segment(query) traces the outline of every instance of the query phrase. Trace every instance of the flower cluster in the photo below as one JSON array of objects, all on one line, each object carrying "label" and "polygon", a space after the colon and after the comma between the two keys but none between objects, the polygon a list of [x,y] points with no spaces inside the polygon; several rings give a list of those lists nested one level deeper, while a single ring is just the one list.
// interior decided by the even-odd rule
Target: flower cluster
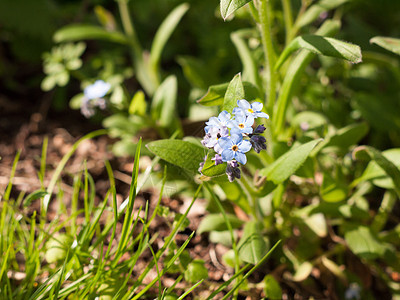
[{"label": "flower cluster", "polygon": [[81,113],[87,118],[93,116],[95,112],[93,108],[98,107],[102,110],[106,108],[106,102],[104,98],[103,98],[111,88],[111,85],[101,80],[97,80],[94,84],[87,86],[84,90],[84,97],[81,104]]},{"label": "flower cluster", "polygon": [[[253,129],[254,122],[256,118],[270,118],[267,114],[261,111],[263,106],[260,102],[255,102],[251,104],[244,99],[237,101],[237,106],[232,110],[232,115],[226,111],[222,111],[217,117],[212,117],[206,122],[205,133],[202,143],[207,148],[213,149],[216,153],[212,159],[217,165],[227,161],[226,173],[230,182],[241,176],[239,167],[239,163],[243,165],[247,162],[246,154],[252,147],[258,154],[261,150],[266,149],[266,139],[261,135],[266,129],[262,124]],[[199,170],[200,172],[204,164],[202,162]]]}]

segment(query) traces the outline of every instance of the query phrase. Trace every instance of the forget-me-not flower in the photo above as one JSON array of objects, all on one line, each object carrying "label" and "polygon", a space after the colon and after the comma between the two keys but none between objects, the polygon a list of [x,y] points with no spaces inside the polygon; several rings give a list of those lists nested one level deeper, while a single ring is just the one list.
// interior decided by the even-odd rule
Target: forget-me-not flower
[{"label": "forget-me-not flower", "polygon": [[236,112],[234,120],[229,121],[228,126],[228,127],[232,129],[231,133],[238,134],[251,134],[253,131],[252,125],[254,124],[254,118],[252,115],[246,116],[243,111],[240,110]]},{"label": "forget-me-not flower", "polygon": [[224,162],[230,161],[234,159],[243,165],[246,164],[247,160],[245,153],[251,149],[251,143],[247,140],[243,140],[242,136],[237,134],[233,134],[229,137],[224,137],[220,138],[218,142],[222,149],[221,155]]},{"label": "forget-me-not flower", "polygon": [[214,151],[220,154],[222,152],[222,148],[219,146],[218,141],[221,137],[225,137],[229,135],[229,131],[227,127],[223,126],[224,127],[211,127],[206,134],[201,142],[205,147],[214,149]]},{"label": "forget-me-not flower", "polygon": [[219,128],[224,127],[226,127],[228,123],[231,119],[231,114],[224,110],[217,116],[219,117],[211,117],[208,122],[206,122],[205,132],[208,133],[210,129],[210,128],[215,127]]},{"label": "forget-me-not flower", "polygon": [[241,110],[245,113],[246,116],[251,116],[255,118],[259,117],[268,119],[269,117],[266,113],[262,112],[263,104],[259,102],[253,102],[251,105],[247,100],[243,99],[242,100],[238,100],[237,103],[238,107],[235,107],[233,111],[234,114]]},{"label": "forget-me-not flower", "polygon": [[104,97],[111,87],[110,83],[107,83],[102,80],[97,80],[95,83],[88,86],[84,89],[84,97],[81,104],[81,112],[87,119],[95,114],[94,108],[98,106],[101,110],[106,108],[106,102]]},{"label": "forget-me-not flower", "polygon": [[90,99],[90,100],[104,97],[111,87],[111,85],[109,83],[105,82],[102,80],[96,80],[95,83],[92,84],[88,86],[84,89],[84,94],[85,98]]}]

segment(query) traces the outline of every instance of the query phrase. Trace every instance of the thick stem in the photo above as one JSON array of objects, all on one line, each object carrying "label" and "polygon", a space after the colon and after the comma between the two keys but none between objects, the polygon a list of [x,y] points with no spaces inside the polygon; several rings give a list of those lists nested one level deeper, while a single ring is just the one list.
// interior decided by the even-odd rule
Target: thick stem
[{"label": "thick stem", "polygon": [[271,28],[272,11],[270,5],[269,0],[260,0],[259,3],[259,8],[258,8],[262,41],[265,59],[265,70],[268,71],[268,76],[266,96],[267,102],[266,104],[267,110],[271,117],[272,117],[276,96],[276,90],[277,76],[274,70],[275,61],[276,59],[272,41]]},{"label": "thick stem", "polygon": [[282,0],[282,2],[284,18],[285,29],[286,33],[285,43],[287,46],[291,39],[291,33],[293,25],[293,21],[292,10],[290,0]]}]

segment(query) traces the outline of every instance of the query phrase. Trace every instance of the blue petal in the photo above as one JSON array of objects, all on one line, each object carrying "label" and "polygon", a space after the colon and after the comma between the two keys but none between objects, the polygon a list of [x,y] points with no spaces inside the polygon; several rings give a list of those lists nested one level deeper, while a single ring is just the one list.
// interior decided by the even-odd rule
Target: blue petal
[{"label": "blue petal", "polygon": [[238,107],[244,110],[246,110],[250,108],[251,108],[250,104],[247,100],[243,99],[242,100],[238,100],[237,103]]},{"label": "blue petal", "polygon": [[236,152],[235,155],[235,159],[240,163],[243,165],[245,165],[247,161],[247,158],[245,154],[240,152]]},{"label": "blue petal", "polygon": [[233,144],[233,145],[237,145],[238,144],[242,141],[242,135],[234,134],[231,135],[231,140]]},{"label": "blue petal", "polygon": [[234,157],[234,153],[233,151],[229,149],[224,149],[226,150],[223,150],[221,154],[222,158],[222,159],[224,162],[232,160]]},{"label": "blue petal", "polygon": [[259,102],[255,102],[251,104],[252,111],[253,109],[256,112],[261,111],[263,106],[263,104]]},{"label": "blue petal", "polygon": [[249,115],[246,120],[244,124],[247,126],[245,127],[252,126],[254,123],[254,117],[251,115]]},{"label": "blue petal", "polygon": [[238,144],[239,151],[244,153],[248,152],[251,148],[252,147],[250,142],[247,140],[243,140],[242,142]]},{"label": "blue petal", "polygon": [[245,113],[242,108],[238,107],[235,107],[232,112],[234,115],[238,114]]},{"label": "blue petal", "polygon": [[269,119],[269,115],[263,112],[258,112],[256,113],[255,114],[256,118],[257,117]]},{"label": "blue petal", "polygon": [[247,127],[246,127],[242,129],[241,130],[242,133],[250,134],[253,133],[253,128],[249,126]]},{"label": "blue petal", "polygon": [[223,149],[228,149],[232,146],[232,142],[230,138],[228,137],[221,137],[218,141],[218,143],[221,147]]},{"label": "blue petal", "polygon": [[236,114],[235,115],[235,121],[237,124],[244,123],[246,119],[246,115],[244,111],[242,110],[238,110]]}]

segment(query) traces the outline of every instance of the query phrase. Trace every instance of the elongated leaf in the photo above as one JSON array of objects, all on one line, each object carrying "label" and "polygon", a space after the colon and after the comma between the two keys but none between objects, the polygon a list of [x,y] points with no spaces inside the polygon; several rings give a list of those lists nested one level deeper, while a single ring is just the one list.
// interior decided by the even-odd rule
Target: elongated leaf
[{"label": "elongated leaf", "polygon": [[400,55],[400,39],[396,38],[386,37],[378,36],[371,39],[370,38],[370,43],[373,43],[378,45],[383,48],[396,54]]},{"label": "elongated leaf", "polygon": [[37,190],[33,192],[26,197],[23,202],[24,207],[26,207],[30,205],[32,201],[34,201],[38,199],[42,198],[47,195],[47,192],[43,190]]},{"label": "elongated leaf", "polygon": [[232,113],[233,108],[237,106],[237,101],[243,99],[245,96],[244,89],[241,78],[241,74],[239,72],[230,82],[224,97],[223,110],[230,112],[228,113]]},{"label": "elongated leaf", "polygon": [[319,18],[321,14],[327,11],[334,9],[343,4],[349,1],[350,0],[322,0],[317,3],[313,5],[305,11],[305,13],[300,15],[298,19],[296,20],[295,27],[300,28],[309,24],[310,24]]},{"label": "elongated leaf", "polygon": [[225,20],[234,12],[252,0],[221,0],[220,3],[221,17]]},{"label": "elongated leaf", "polygon": [[153,98],[151,109],[151,113],[154,120],[158,120],[160,126],[164,127],[168,127],[175,122],[177,93],[177,80],[174,75],[170,75],[170,76],[166,78],[156,91]]},{"label": "elongated leaf", "polygon": [[[219,106],[224,104],[224,100],[225,94],[230,83],[222,83],[224,84],[214,85],[210,86],[206,94],[200,99],[197,102],[205,106]],[[249,101],[255,100],[260,98],[259,90],[256,86],[249,82],[243,81],[244,96],[243,98]]]},{"label": "elongated leaf", "polygon": [[348,230],[345,234],[345,239],[349,247],[353,253],[363,258],[369,259],[373,259],[379,257],[380,257],[384,254],[385,248],[377,238],[373,234],[369,228],[364,226],[360,226],[352,230]]},{"label": "elongated leaf", "polygon": [[363,159],[374,160],[386,173],[393,181],[394,187],[399,197],[400,197],[400,172],[399,168],[397,168],[395,164],[389,160],[379,151],[372,147],[368,146],[360,146],[353,150],[353,156],[358,159]]},{"label": "elongated leaf", "polygon": [[262,81],[259,73],[258,66],[253,54],[251,52],[247,42],[246,43],[245,38],[249,38],[254,36],[254,30],[244,29],[231,33],[231,39],[236,48],[243,66],[243,80],[248,81],[254,85],[261,89],[262,85]]},{"label": "elongated leaf", "polygon": [[[223,217],[222,218],[220,214],[209,214],[202,220],[197,230],[197,233],[200,234],[204,232],[217,231],[224,231],[228,230],[226,223]],[[238,228],[244,223],[244,222],[233,215],[227,215],[229,221],[233,229]]]},{"label": "elongated leaf", "polygon": [[261,233],[261,229],[262,227],[260,223],[256,221],[251,221],[246,224],[244,230],[243,235],[238,245],[239,256],[242,261],[256,265],[263,257],[268,250],[268,246],[265,242]]},{"label": "elongated leaf", "polygon": [[[272,119],[274,131],[274,135],[278,135],[281,131],[284,125],[286,113],[288,106],[294,90],[298,83],[304,70],[307,66],[312,60],[315,54],[309,51],[303,50],[296,57],[290,65],[285,76],[281,89],[275,110]],[[336,21],[327,20],[321,27],[317,32],[318,35],[325,36],[332,36],[339,30],[340,26],[340,22]]]},{"label": "elongated leaf", "polygon": [[183,3],[172,10],[170,14],[166,18],[160,26],[154,38],[151,49],[150,57],[150,61],[153,67],[158,68],[159,62],[160,62],[161,54],[164,48],[166,43],[170,37],[183,16],[189,8],[189,3]]},{"label": "elongated leaf", "polygon": [[170,163],[197,174],[199,165],[203,161],[205,154],[206,150],[202,147],[193,143],[187,141],[177,140],[160,140],[149,143],[145,146],[153,153],[158,156],[162,159]]},{"label": "elongated leaf", "polygon": [[349,147],[358,143],[368,132],[369,128],[367,123],[360,123],[356,124],[352,124],[343,128],[342,128],[335,133],[329,136],[313,150],[312,156],[315,156],[316,153],[323,148],[335,148],[343,152],[347,152]]},{"label": "elongated leaf", "polygon": [[216,81],[213,75],[208,66],[201,60],[197,58],[189,56],[180,56],[176,59],[181,66],[183,70],[184,74],[186,78],[190,83],[192,85],[201,89],[207,89],[210,84]]},{"label": "elongated leaf", "polygon": [[349,61],[353,63],[360,63],[362,60],[362,56],[360,47],[343,41],[332,38],[315,35],[304,35],[296,38],[285,48],[278,60],[275,66],[275,69],[278,69],[286,60],[292,53],[300,49],[304,49],[320,55],[329,56],[344,59]]},{"label": "elongated leaf", "polygon": [[[387,189],[394,189],[394,185],[393,181],[379,165],[374,161],[370,161],[367,167],[361,177],[357,178],[355,182],[357,183],[362,182],[368,180],[372,180],[373,183],[378,186]],[[382,152],[382,155],[392,162],[396,167],[400,169],[400,148],[396,148],[394,149],[390,149]]]},{"label": "elongated leaf", "polygon": [[122,33],[118,32],[112,32],[108,31],[101,27],[90,25],[69,25],[64,27],[59,30],[54,34],[53,39],[56,43],[71,41],[90,40],[101,40],[123,44],[128,44],[128,40]]},{"label": "elongated leaf", "polygon": [[260,173],[261,175],[266,176],[268,181],[272,181],[276,185],[281,183],[287,179],[291,175],[301,166],[309,155],[312,150],[323,139],[317,139],[319,140],[314,140],[290,150],[286,153],[277,159],[276,161],[266,168],[262,169]]},{"label": "elongated leaf", "polygon": [[209,87],[207,93],[200,99],[197,102],[205,106],[214,106],[223,105],[225,93],[228,87],[229,83],[225,83],[221,84],[215,85]]}]

